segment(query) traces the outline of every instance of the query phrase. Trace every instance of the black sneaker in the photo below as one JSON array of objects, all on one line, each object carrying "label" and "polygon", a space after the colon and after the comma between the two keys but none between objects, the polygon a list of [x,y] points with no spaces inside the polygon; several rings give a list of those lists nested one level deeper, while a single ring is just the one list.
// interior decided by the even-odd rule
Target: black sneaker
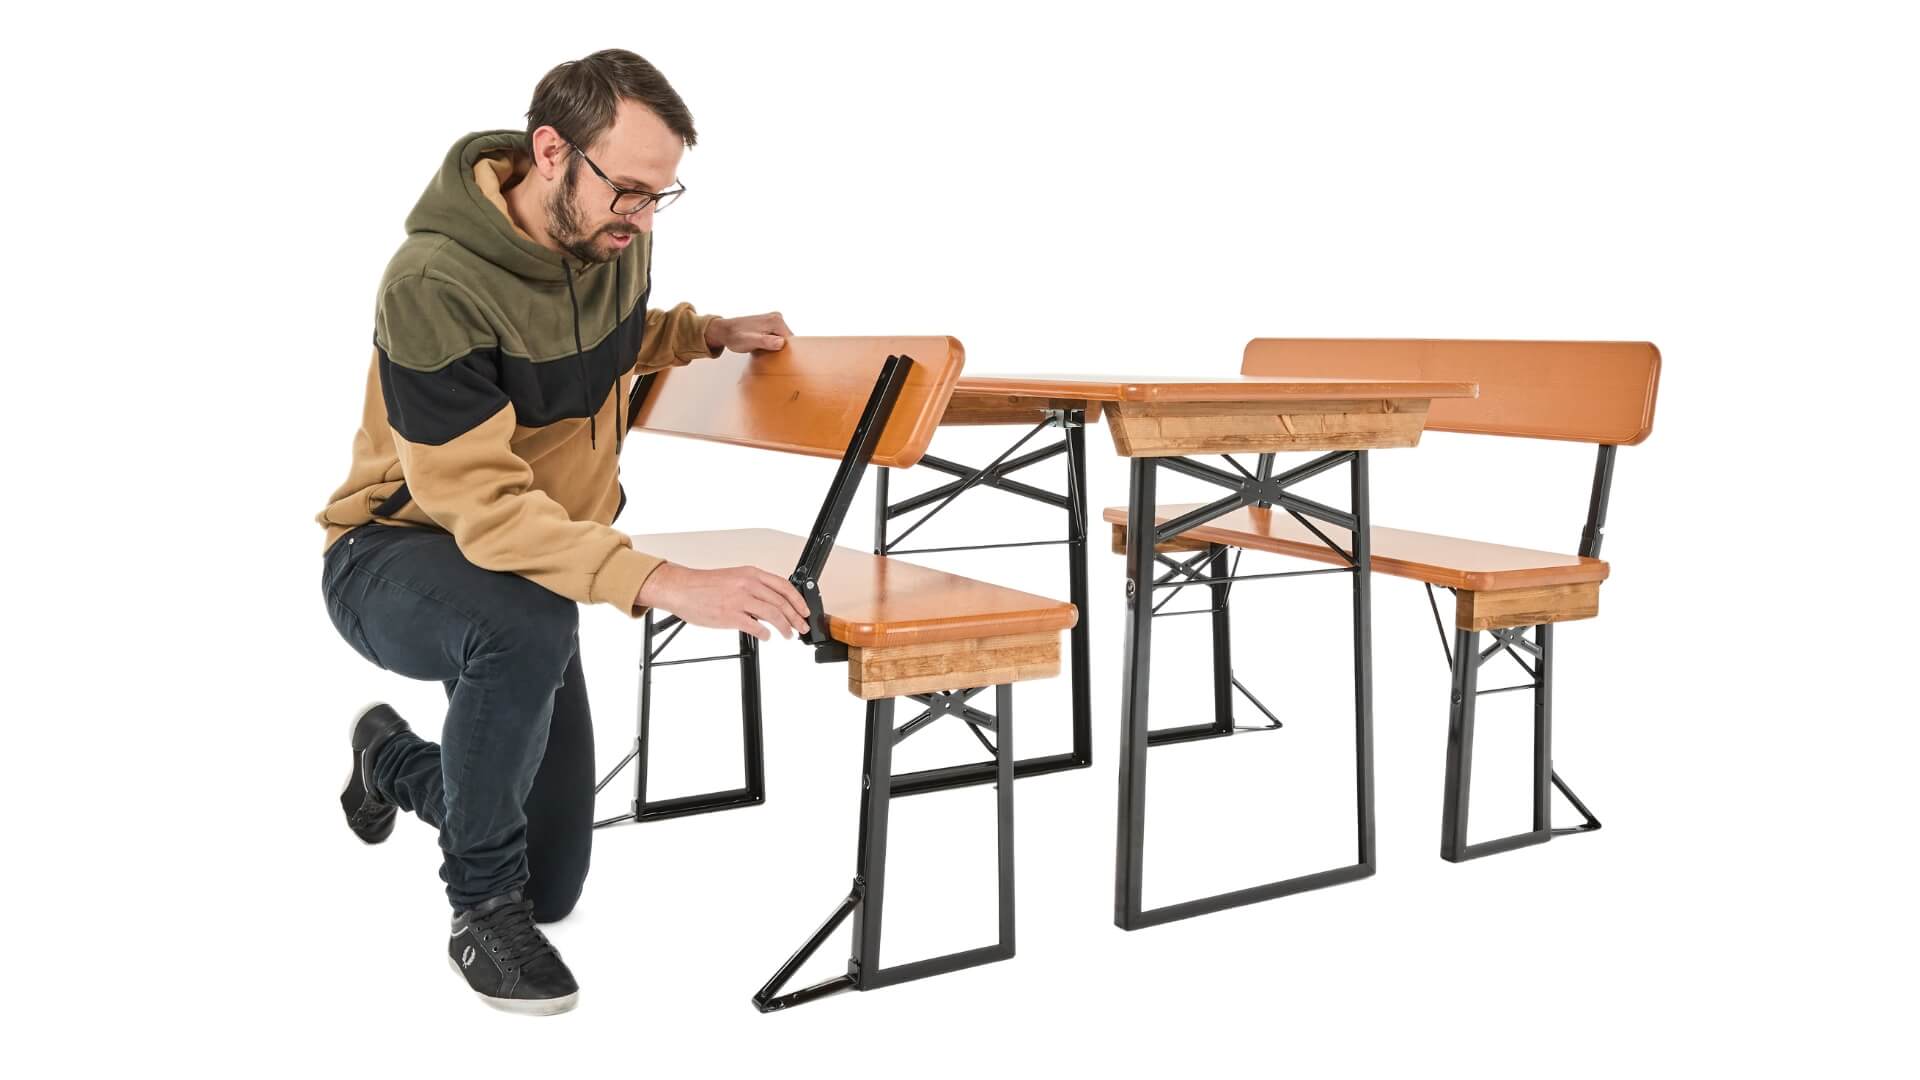
[{"label": "black sneaker", "polygon": [[550,1015],[568,1011],[577,1003],[579,986],[555,949],[533,922],[533,904],[517,889],[454,915],[449,947],[449,962],[481,999],[497,1009],[528,1015]]},{"label": "black sneaker", "polygon": [[397,807],[378,798],[373,791],[371,765],[380,747],[394,734],[410,730],[408,724],[389,705],[375,702],[355,717],[350,732],[352,769],[340,799],[349,827],[365,844],[381,843],[392,833],[397,815]]}]

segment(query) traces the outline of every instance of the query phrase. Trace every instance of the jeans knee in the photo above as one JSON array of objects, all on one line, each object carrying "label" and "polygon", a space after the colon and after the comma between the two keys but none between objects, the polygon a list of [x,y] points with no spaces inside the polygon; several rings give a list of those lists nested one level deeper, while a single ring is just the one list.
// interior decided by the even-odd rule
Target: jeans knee
[{"label": "jeans knee", "polygon": [[526,888],[526,895],[533,903],[533,918],[540,923],[552,923],[565,918],[574,908],[583,892],[585,876],[584,873],[558,882],[550,877],[531,879]]},{"label": "jeans knee", "polygon": [[577,890],[572,897],[562,901],[541,901],[536,899],[532,917],[536,923],[549,924],[562,920],[572,911],[577,902],[579,894]]}]

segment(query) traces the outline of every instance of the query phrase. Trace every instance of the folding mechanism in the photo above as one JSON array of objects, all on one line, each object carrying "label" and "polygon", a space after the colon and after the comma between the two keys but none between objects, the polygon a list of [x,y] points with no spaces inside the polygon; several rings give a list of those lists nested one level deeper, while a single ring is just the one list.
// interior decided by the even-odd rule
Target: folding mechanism
[{"label": "folding mechanism", "polygon": [[803,640],[817,648],[817,659],[825,661],[845,658],[844,647],[833,642],[817,584],[858,486],[860,477],[870,461],[910,370],[913,360],[904,356],[888,356],[856,427],[790,581],[800,592],[809,609],[809,629]]}]

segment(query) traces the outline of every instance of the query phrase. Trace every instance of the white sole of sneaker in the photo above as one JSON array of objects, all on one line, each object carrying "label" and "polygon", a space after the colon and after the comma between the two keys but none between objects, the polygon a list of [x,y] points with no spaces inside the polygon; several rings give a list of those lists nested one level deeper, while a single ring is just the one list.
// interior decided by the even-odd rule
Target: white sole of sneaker
[{"label": "white sole of sneaker", "polygon": [[[558,998],[539,1000],[505,999],[491,997],[476,991],[475,996],[484,1003],[500,1011],[521,1015],[543,1016],[564,1013],[574,1008],[579,998],[579,991]],[[450,954],[447,958],[450,969],[465,982],[465,975]]]}]

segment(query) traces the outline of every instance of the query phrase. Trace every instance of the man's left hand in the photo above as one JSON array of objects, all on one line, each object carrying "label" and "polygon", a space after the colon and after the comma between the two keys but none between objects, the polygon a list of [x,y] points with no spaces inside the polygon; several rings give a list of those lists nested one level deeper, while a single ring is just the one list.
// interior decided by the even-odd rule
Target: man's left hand
[{"label": "man's left hand", "polygon": [[786,340],[793,335],[779,312],[772,312],[735,318],[719,318],[710,323],[706,332],[706,343],[710,349],[725,349],[742,353],[760,350],[776,351],[785,348]]}]

